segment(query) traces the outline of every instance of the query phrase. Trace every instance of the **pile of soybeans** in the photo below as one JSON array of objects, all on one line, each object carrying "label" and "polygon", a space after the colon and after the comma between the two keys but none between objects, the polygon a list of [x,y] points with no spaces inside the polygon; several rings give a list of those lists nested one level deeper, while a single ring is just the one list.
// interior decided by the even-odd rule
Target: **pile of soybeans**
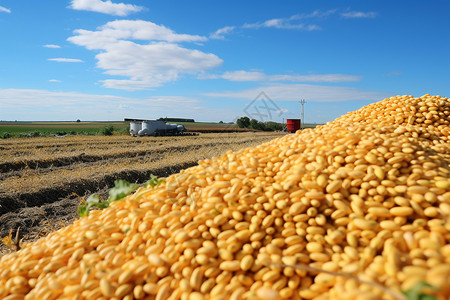
[{"label": "pile of soybeans", "polygon": [[282,137],[256,147],[227,153],[221,157],[200,161],[199,165],[170,176],[157,187],[140,189],[135,193],[103,210],[92,211],[88,217],[81,218],[71,225],[25,246],[19,251],[5,255],[0,260],[0,298],[5,299],[340,299],[406,299],[403,293],[423,282],[434,286],[423,291],[440,299],[450,299],[450,99],[427,95],[421,97],[397,96],[366,106],[322,126]]}]

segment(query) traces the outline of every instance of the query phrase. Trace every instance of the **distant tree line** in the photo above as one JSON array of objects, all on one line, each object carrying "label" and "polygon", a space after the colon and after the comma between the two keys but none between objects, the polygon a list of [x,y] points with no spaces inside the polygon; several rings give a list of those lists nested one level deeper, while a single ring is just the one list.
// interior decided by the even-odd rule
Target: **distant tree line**
[{"label": "distant tree line", "polygon": [[246,128],[265,131],[282,131],[283,129],[283,124],[275,122],[270,121],[266,122],[262,122],[255,119],[251,119],[247,117],[240,117],[242,118],[238,118],[236,122],[239,128]]}]

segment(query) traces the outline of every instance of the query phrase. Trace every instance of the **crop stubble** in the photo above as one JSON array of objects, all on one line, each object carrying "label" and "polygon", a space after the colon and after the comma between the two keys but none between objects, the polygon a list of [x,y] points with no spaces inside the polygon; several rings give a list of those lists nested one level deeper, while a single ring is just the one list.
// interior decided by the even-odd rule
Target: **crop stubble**
[{"label": "crop stubble", "polygon": [[165,177],[180,170],[197,164],[198,160],[223,154],[229,150],[235,150],[256,145],[279,136],[279,133],[213,133],[196,136],[155,137],[135,138],[124,136],[103,137],[98,136],[54,138],[13,139],[2,141],[0,147],[0,238],[6,236],[11,229],[16,230],[19,226],[28,241],[71,223],[77,216],[77,206],[82,197],[92,193],[97,193],[107,198],[107,190],[112,186],[115,179],[125,179],[131,182],[143,182],[149,178],[150,174]]}]

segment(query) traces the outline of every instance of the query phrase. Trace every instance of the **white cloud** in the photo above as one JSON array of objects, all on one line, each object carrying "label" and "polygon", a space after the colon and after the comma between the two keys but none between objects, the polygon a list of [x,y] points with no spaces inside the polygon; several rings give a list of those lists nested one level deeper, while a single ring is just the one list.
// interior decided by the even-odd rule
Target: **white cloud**
[{"label": "white cloud", "polygon": [[0,6],[0,12],[12,13],[11,12],[11,10],[2,6]]},{"label": "white cloud", "polygon": [[154,40],[172,42],[191,42],[206,41],[208,38],[199,35],[179,34],[176,33],[172,30],[162,25],[158,25],[149,21],[137,20],[117,20],[109,22],[102,26],[98,27],[98,31],[92,31],[80,29],[73,31],[77,35],[68,38],[69,41],[80,46],[84,46],[88,49],[103,49],[111,45],[116,43],[120,40],[128,40],[126,39],[149,41]]},{"label": "white cloud", "polygon": [[196,50],[192,50],[181,47],[179,45],[162,42],[157,42],[146,45],[141,45],[126,41],[119,41],[105,52],[97,55],[98,62],[97,66],[106,70],[105,73],[110,75],[125,76],[130,78],[130,80],[123,80],[109,79],[103,81],[105,87],[129,90],[145,89],[147,87],[155,87],[160,86],[164,83],[178,79],[180,73],[194,74],[200,70],[214,67],[220,64],[221,60],[217,56]]},{"label": "white cloud", "polygon": [[[105,74],[126,77],[128,79],[107,79],[102,81],[104,87],[127,90],[137,90],[160,86],[164,83],[176,80],[182,74],[195,74],[220,65],[223,61],[213,54],[186,48],[180,46],[175,42],[194,42],[207,40],[207,38],[198,35],[178,34],[164,26],[145,21],[138,21],[120,20],[107,23],[96,31],[80,30],[75,31],[76,35],[67,39],[73,43],[91,50],[102,50],[96,55],[97,67],[105,70]],[[131,39],[147,41],[147,44],[141,44],[130,41]]]},{"label": "white cloud", "polygon": [[345,18],[374,18],[376,17],[376,13],[374,12],[364,12],[354,11],[351,11],[347,12],[341,13],[341,16]]},{"label": "white cloud", "polygon": [[217,31],[210,35],[210,38],[213,39],[225,39],[225,35],[230,34],[235,28],[235,26],[226,26],[224,27],[217,30]]},{"label": "white cloud", "polygon": [[58,49],[56,48],[61,48],[61,46],[52,44],[46,44],[48,45],[43,45],[43,47],[49,48],[53,48]]},{"label": "white cloud", "polygon": [[350,82],[357,81],[361,80],[362,76],[353,75],[335,74],[327,74],[305,75],[268,75],[262,72],[248,71],[241,70],[237,71],[226,72],[221,75],[213,74],[212,75],[206,74],[201,74],[197,77],[200,79],[225,79],[231,81],[279,81],[304,82]]},{"label": "white cloud", "polygon": [[98,0],[72,0],[69,7],[76,10],[83,10],[96,12],[103,13],[111,15],[120,16],[126,16],[131,13],[135,13],[140,11],[144,9],[143,7],[135,5],[130,4],[118,3],[113,3],[109,0],[104,1]]},{"label": "white cloud", "polygon": [[52,82],[57,83],[62,82],[60,80],[54,79],[50,79],[49,82]]},{"label": "white cloud", "polygon": [[307,99],[307,101],[320,102],[352,101],[357,100],[377,100],[392,96],[392,94],[383,92],[369,91],[359,89],[351,87],[342,87],[304,84],[279,84],[277,85],[272,85],[235,92],[235,91],[214,93],[207,93],[203,95],[214,97],[219,97],[245,99],[252,99],[262,91],[271,96],[272,100],[289,101],[297,101],[301,98]]},{"label": "white cloud", "polygon": [[47,61],[63,62],[69,62],[73,63],[80,62],[84,62],[84,61],[80,59],[64,58],[51,58],[46,60],[49,60]]}]

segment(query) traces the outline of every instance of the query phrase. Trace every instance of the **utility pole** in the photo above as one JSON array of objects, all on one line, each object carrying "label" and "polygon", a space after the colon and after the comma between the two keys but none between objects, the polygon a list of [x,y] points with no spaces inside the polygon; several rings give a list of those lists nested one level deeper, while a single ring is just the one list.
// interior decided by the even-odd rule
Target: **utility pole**
[{"label": "utility pole", "polygon": [[302,107],[301,118],[301,129],[304,129],[304,105],[306,102],[306,100],[304,99],[302,99],[298,102],[300,103]]}]

